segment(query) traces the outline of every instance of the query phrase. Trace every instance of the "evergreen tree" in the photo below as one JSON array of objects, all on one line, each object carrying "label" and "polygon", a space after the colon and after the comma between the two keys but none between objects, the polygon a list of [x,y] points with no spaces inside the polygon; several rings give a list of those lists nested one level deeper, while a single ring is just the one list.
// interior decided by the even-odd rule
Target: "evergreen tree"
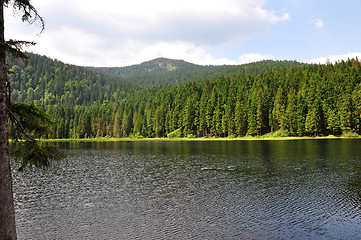
[{"label": "evergreen tree", "polygon": [[285,112],[285,116],[286,128],[290,133],[290,135],[296,135],[297,133],[297,117],[298,119],[297,110],[297,102],[296,95],[294,90],[291,90],[288,94],[286,111]]},{"label": "evergreen tree", "polygon": [[352,117],[353,111],[352,100],[350,95],[348,94],[347,94],[341,99],[340,100],[339,108],[340,122],[341,128],[343,132],[351,131],[353,127],[353,115]]},{"label": "evergreen tree", "polygon": [[121,127],[122,123],[121,121],[122,117],[119,110],[118,112],[117,110],[114,121],[114,125],[113,130],[114,130],[113,135],[114,137],[119,138],[120,138],[122,133],[121,131]]},{"label": "evergreen tree", "polygon": [[194,128],[195,116],[195,109],[194,104],[192,100],[192,96],[190,96],[187,100],[183,109],[183,123],[182,121],[183,127],[183,131],[185,136],[192,135],[196,132],[194,132],[195,126]]},{"label": "evergreen tree", "polygon": [[235,127],[235,131],[238,136],[243,136],[247,133],[248,125],[247,127],[248,119],[248,115],[246,106],[240,101],[239,100],[236,104],[234,116],[234,122],[233,120]]}]

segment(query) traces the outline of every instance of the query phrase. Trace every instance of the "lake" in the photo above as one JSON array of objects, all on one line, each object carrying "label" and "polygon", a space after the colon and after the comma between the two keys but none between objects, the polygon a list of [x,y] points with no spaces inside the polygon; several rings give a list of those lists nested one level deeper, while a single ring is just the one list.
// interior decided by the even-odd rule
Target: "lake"
[{"label": "lake", "polygon": [[13,172],[17,230],[19,239],[183,239],[361,239],[361,139],[250,141],[130,142],[108,142],[58,143],[62,148],[76,155],[54,164],[52,168],[45,170],[29,170],[21,173]]}]

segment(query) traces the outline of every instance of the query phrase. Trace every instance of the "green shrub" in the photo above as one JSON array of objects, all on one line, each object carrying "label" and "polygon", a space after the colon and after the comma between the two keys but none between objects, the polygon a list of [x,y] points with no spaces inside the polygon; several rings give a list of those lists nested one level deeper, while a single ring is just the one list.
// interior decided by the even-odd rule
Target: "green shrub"
[{"label": "green shrub", "polygon": [[360,136],[356,133],[351,131],[344,131],[341,136],[342,137],[358,137]]},{"label": "green shrub", "polygon": [[141,139],[145,137],[138,133],[133,133],[130,137],[130,138],[135,139]]},{"label": "green shrub", "polygon": [[187,134],[187,136],[185,137],[190,138],[195,138],[197,137],[193,134]]},{"label": "green shrub", "polygon": [[170,138],[180,138],[182,137],[182,133],[181,128],[179,128],[175,130],[174,131],[167,134],[167,137]]},{"label": "green shrub", "polygon": [[271,138],[284,137],[288,137],[290,136],[290,132],[286,129],[287,130],[280,130],[282,129],[278,130],[277,131],[268,133],[262,136],[264,138]]}]

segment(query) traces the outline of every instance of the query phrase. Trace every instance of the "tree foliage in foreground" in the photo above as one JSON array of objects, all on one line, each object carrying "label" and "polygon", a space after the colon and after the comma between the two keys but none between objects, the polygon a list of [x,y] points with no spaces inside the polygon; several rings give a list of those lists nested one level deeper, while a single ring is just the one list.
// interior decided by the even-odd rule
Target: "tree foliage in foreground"
[{"label": "tree foliage in foreground", "polygon": [[38,14],[35,8],[31,5],[29,0],[2,0],[0,3],[0,239],[4,239],[8,240],[17,238],[16,233],[15,218],[15,214],[13,198],[12,181],[10,161],[9,144],[8,118],[10,110],[11,92],[11,86],[8,77],[8,70],[6,66],[6,54],[9,52],[17,57],[23,56],[20,50],[21,44],[33,44],[28,42],[13,40],[6,41],[4,33],[4,8],[10,6],[21,14],[22,21],[32,23],[39,21],[42,27],[44,26],[43,19]]},{"label": "tree foliage in foreground", "polygon": [[[21,170],[27,165],[42,166],[48,166],[52,159],[64,157],[65,156],[52,147],[40,146],[30,134],[40,134],[47,129],[46,122],[50,119],[38,108],[32,104],[20,104],[12,103],[11,99],[12,87],[7,74],[12,73],[8,68],[6,62],[6,57],[9,53],[14,57],[23,59],[27,63],[27,56],[21,51],[21,47],[25,45],[33,45],[36,43],[16,40],[5,40],[4,31],[4,7],[12,7],[15,12],[21,15],[21,20],[30,24],[39,22],[43,32],[44,28],[44,21],[30,2],[30,0],[2,0],[0,7],[0,239],[8,240],[17,239],[15,221],[15,213],[13,195],[9,145],[9,137],[13,137],[16,140],[23,136],[28,140],[19,142],[22,147],[21,153],[23,158]],[[9,134],[9,118],[12,125],[12,131],[13,135]]]},{"label": "tree foliage in foreground", "polygon": [[67,156],[52,145],[41,145],[34,139],[39,138],[50,131],[50,127],[55,125],[50,116],[42,111],[34,104],[18,103],[11,102],[10,112],[10,136],[16,148],[15,154],[21,160],[21,166],[17,169],[22,172],[27,166],[32,167],[49,167],[52,160],[59,160]]}]

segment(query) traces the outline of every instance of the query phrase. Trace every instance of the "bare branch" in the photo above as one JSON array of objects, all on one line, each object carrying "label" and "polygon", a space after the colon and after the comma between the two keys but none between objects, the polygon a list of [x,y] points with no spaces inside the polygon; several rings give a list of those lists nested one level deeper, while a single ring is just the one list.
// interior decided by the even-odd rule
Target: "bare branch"
[{"label": "bare branch", "polygon": [[30,3],[30,0],[5,0],[4,2],[4,6],[8,7],[9,4],[12,4],[14,10],[21,13],[22,14],[21,18],[23,22],[28,22],[29,24],[33,24],[37,22],[39,22],[41,29],[40,34],[44,31],[45,27],[45,23],[43,19],[38,13],[34,6]]}]

